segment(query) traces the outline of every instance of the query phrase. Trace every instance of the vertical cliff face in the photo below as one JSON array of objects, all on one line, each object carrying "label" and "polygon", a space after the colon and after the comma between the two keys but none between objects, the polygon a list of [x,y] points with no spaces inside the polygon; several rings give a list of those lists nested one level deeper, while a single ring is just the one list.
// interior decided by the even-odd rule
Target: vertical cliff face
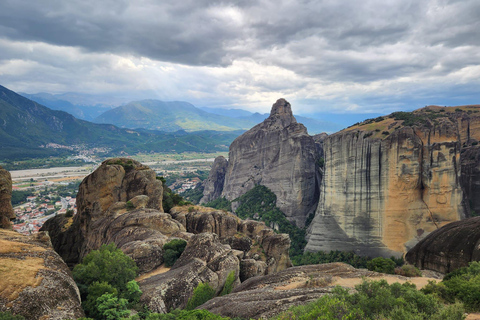
[{"label": "vertical cliff face", "polygon": [[225,176],[228,164],[228,161],[222,156],[218,156],[215,160],[211,170],[205,184],[202,200],[201,198],[200,203],[201,204],[207,203],[220,197],[223,190],[225,180]]},{"label": "vertical cliff face", "polygon": [[259,184],[268,187],[277,197],[277,205],[285,214],[287,218],[298,226],[304,226],[307,216],[315,211],[318,200],[318,186],[319,182],[315,141],[308,134],[306,128],[301,124],[297,123],[292,113],[290,104],[285,99],[279,99],[273,106],[269,117],[264,122],[259,124],[236,139],[230,146],[228,165],[225,177],[225,182],[222,195],[230,200],[234,200]]},{"label": "vertical cliff face", "polygon": [[11,174],[0,166],[0,228],[8,229],[12,228],[10,220],[14,219],[15,216],[11,202],[12,186]]},{"label": "vertical cliff face", "polygon": [[[325,165],[321,188],[320,203],[308,233],[308,243],[306,249],[310,251],[327,250],[355,250],[360,253],[374,255],[401,255],[432,231],[448,223],[466,217],[465,204],[473,196],[464,194],[465,186],[472,184],[463,165],[465,158],[462,153],[473,159],[471,152],[476,153],[471,146],[480,132],[472,134],[478,120],[476,114],[478,107],[450,108],[430,107],[411,113],[398,113],[368,121],[327,137],[324,141]],[[469,169],[478,171],[476,161],[472,160]],[[474,175],[473,180],[478,180]]]}]

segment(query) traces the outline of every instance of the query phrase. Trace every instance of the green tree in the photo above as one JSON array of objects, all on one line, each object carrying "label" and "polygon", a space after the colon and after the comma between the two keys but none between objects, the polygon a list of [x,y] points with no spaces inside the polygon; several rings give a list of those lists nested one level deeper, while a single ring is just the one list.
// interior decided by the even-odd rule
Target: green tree
[{"label": "green tree", "polygon": [[86,298],[88,286],[95,282],[106,282],[118,290],[121,295],[126,289],[127,283],[136,277],[138,268],[135,263],[130,257],[126,255],[112,243],[108,245],[102,245],[99,250],[94,250],[84,257],[82,262],[73,268],[73,275],[74,279],[77,283],[82,294],[82,299]]},{"label": "green tree", "polygon": [[128,301],[125,299],[116,297],[114,294],[107,293],[97,298],[97,302],[96,307],[99,313],[100,317],[96,319],[107,320],[116,320],[128,317],[130,313],[127,309]]},{"label": "green tree", "polygon": [[186,240],[180,239],[173,239],[167,243],[163,246],[164,252],[163,257],[165,265],[165,266],[169,267],[173,266],[176,261],[180,256],[183,252],[187,244]]},{"label": "green tree", "polygon": [[396,266],[395,262],[391,259],[381,257],[377,257],[367,262],[367,266],[368,270],[373,271],[390,274],[394,274],[395,272],[395,266]]},{"label": "green tree", "polygon": [[192,310],[206,302],[211,299],[215,297],[215,289],[207,283],[200,283],[194,290],[191,298],[189,299],[185,308],[185,310]]},{"label": "green tree", "polygon": [[108,293],[117,296],[118,292],[115,288],[106,282],[93,282],[88,288],[88,292],[87,299],[81,304],[87,316],[96,319],[100,317],[100,314],[97,309],[97,299],[103,295]]}]

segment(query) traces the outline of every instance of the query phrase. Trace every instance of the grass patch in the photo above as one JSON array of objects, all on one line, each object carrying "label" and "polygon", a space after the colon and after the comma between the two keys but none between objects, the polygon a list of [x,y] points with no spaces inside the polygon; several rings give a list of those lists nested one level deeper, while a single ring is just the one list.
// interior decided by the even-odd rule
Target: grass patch
[{"label": "grass patch", "polygon": [[32,287],[37,287],[42,281],[44,277],[37,277],[38,271],[45,268],[44,263],[44,259],[40,258],[29,258],[25,259],[7,258],[2,258],[0,261],[0,296],[7,299],[9,302],[15,300],[24,289],[29,286]]}]

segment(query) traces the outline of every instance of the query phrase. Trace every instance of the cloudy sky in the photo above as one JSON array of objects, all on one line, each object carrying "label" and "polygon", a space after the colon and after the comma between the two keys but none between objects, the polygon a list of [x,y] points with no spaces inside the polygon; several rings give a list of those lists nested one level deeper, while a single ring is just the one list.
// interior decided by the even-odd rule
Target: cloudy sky
[{"label": "cloudy sky", "polygon": [[320,0],[316,1],[288,0],[247,0],[241,1],[171,0],[0,0],[0,84],[18,92],[34,93],[41,92],[57,93],[72,92],[103,94],[133,99],[185,100],[200,106],[242,108],[266,113],[276,99],[283,97],[290,101],[295,112],[299,114],[330,112],[366,113],[371,112],[386,113],[398,110],[411,110],[429,104],[447,105],[480,104],[480,0]]}]

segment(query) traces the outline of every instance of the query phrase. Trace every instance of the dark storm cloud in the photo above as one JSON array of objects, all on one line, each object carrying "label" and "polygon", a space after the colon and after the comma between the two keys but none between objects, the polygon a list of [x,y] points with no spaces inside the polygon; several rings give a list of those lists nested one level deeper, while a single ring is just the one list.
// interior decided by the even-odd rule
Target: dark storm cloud
[{"label": "dark storm cloud", "polygon": [[[274,62],[295,72],[310,76],[317,74],[331,80],[341,77],[348,81],[369,81],[407,75],[432,67],[433,60],[407,57],[402,61],[389,61],[388,57],[368,59],[372,49],[402,43],[414,44],[409,50],[417,50],[420,55],[426,46],[442,45],[454,47],[480,44],[480,39],[478,35],[480,10],[478,1],[300,1],[175,1],[73,1],[53,0],[43,1],[5,0],[0,3],[0,31],[3,36],[11,39],[46,42],[55,45],[79,47],[87,51],[138,55],[157,60],[192,65],[226,66],[236,59],[251,58],[266,64]],[[352,55],[350,51],[365,53],[362,57]],[[290,55],[295,64],[285,60]],[[282,50],[279,56],[274,54],[274,50]],[[301,59],[311,58],[303,65]]]},{"label": "dark storm cloud", "polygon": [[154,92],[158,98],[223,103],[248,104],[273,100],[279,96],[294,97],[299,101],[319,101],[319,105],[334,105],[340,108],[359,108],[371,103],[373,109],[391,99],[390,105],[397,107],[413,93],[425,101],[434,97],[456,96],[456,92],[462,92],[462,97],[467,97],[480,81],[480,2],[476,0],[451,1],[447,0],[279,0],[221,1],[193,0],[171,1],[145,0],[70,0],[1,0],[0,5],[0,81],[25,91],[121,91]]}]

